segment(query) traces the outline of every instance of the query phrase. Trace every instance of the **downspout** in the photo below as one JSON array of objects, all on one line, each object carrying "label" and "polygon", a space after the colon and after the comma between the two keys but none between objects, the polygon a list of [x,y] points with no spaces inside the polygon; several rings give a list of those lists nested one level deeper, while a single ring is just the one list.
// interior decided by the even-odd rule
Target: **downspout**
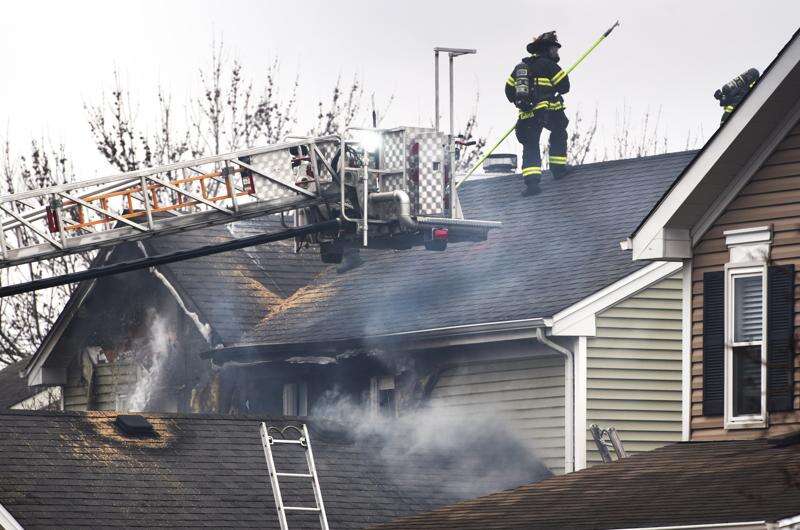
[{"label": "downspout", "polygon": [[398,207],[397,214],[400,225],[409,229],[418,229],[417,222],[411,217],[411,201],[409,196],[405,191],[399,190],[375,193],[369,195],[369,202],[382,202],[393,201],[397,203]]},{"label": "downspout", "polygon": [[547,337],[544,328],[540,327],[536,329],[536,340],[543,345],[563,355],[565,359],[565,417],[566,435],[569,443],[565,443],[565,472],[569,473],[575,470],[575,438],[576,434],[575,429],[575,402],[574,353],[568,349],[558,344]]}]

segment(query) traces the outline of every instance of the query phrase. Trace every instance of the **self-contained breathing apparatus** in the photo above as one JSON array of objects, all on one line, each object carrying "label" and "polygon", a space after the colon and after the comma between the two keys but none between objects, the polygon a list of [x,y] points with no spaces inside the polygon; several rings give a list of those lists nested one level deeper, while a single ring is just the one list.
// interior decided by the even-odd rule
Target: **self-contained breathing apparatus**
[{"label": "self-contained breathing apparatus", "polygon": [[513,76],[514,80],[515,95],[515,99],[514,103],[517,108],[524,112],[528,112],[533,109],[538,97],[538,91],[535,85],[531,85],[529,73],[529,66],[522,62],[515,67]]},{"label": "self-contained breathing apparatus", "polygon": [[733,111],[738,104],[743,100],[758,80],[760,76],[759,70],[751,67],[749,70],[734,78],[714,92],[714,97],[724,109],[722,119],[723,123]]}]

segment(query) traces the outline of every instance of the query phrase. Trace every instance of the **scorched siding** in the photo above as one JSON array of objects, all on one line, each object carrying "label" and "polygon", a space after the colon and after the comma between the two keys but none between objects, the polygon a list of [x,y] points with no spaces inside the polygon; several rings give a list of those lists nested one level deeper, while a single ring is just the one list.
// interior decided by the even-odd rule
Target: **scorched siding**
[{"label": "scorched siding", "polygon": [[597,335],[587,340],[587,402],[586,460],[589,465],[602,461],[587,427],[596,423],[602,428],[614,427],[620,432],[626,451],[633,453],[651,450],[681,439],[681,368],[682,280],[679,275],[663,280],[597,315]]},{"label": "scorched siding", "polygon": [[[800,424],[800,364],[795,354],[794,411],[769,414],[769,429],[724,431],[722,416],[705,417],[702,412],[703,384],[702,356],[703,349],[703,273],[711,271],[722,271],[729,258],[723,234],[727,230],[772,225],[773,235],[770,265],[795,264],[796,271],[800,271],[800,126],[796,126],[779,145],[774,152],[696,245],[693,252],[692,291],[692,355],[691,440],[711,440],[731,438],[754,438],[794,431]],[[800,290],[795,286],[795,336],[800,322]],[[796,273],[795,285],[799,285],[800,273]]]},{"label": "scorched siding", "polygon": [[90,405],[88,393],[89,389],[80,370],[72,368],[68,371],[67,382],[64,388],[64,406],[65,410],[83,411],[88,410],[126,410],[128,400],[131,396],[137,378],[136,367],[129,361],[118,361],[113,363],[101,364],[94,367],[91,389],[92,393]]}]

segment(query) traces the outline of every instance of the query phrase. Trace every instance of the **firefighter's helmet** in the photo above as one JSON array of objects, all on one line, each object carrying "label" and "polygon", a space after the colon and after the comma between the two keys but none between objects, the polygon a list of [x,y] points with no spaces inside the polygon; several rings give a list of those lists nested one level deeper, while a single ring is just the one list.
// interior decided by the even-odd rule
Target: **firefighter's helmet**
[{"label": "firefighter's helmet", "polygon": [[546,47],[551,46],[561,47],[555,31],[551,31],[542,34],[532,40],[532,42],[527,45],[527,51],[532,54],[543,51]]}]

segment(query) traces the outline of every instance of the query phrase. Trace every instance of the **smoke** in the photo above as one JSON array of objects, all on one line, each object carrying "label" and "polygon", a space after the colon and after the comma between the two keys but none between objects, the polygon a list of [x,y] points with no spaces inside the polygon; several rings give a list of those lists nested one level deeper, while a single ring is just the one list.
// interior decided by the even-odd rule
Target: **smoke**
[{"label": "smoke", "polygon": [[[181,297],[175,288],[164,275],[156,267],[152,267],[148,270],[168,289],[186,316],[192,321],[206,341],[213,346],[212,335],[212,330],[210,324],[202,322],[197,313],[190,311]],[[136,244],[146,258],[149,256],[147,251],[143,243],[140,241]]]},{"label": "smoke", "polygon": [[134,353],[134,357],[141,366],[140,372],[128,402],[128,410],[133,411],[145,411],[159,397],[159,391],[163,385],[164,376],[168,371],[167,364],[171,354],[175,349],[177,339],[174,332],[174,325],[167,319],[159,315],[152,308],[146,318],[148,328],[143,340],[136,345],[138,351]]},{"label": "smoke", "polygon": [[390,476],[407,476],[409,463],[415,462],[422,468],[447,478],[440,486],[448,494],[458,499],[466,499],[541,480],[552,474],[536,456],[531,446],[496,417],[459,412],[447,407],[429,405],[405,412],[398,418],[380,416],[368,405],[360,404],[335,389],[323,394],[312,407],[311,416],[340,423],[351,433],[356,443],[368,444],[372,450],[379,448],[381,459],[388,469]]}]

